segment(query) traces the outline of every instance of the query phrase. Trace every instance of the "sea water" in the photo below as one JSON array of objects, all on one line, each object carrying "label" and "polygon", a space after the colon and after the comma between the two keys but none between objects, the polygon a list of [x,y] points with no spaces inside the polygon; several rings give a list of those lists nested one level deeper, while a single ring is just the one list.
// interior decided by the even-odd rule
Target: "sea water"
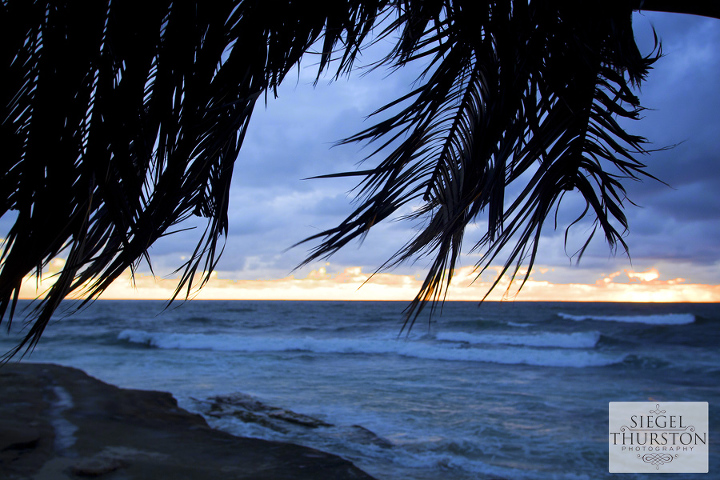
[{"label": "sea water", "polygon": [[[184,408],[204,414],[212,426],[234,434],[297,443],[344,456],[378,479],[611,479],[608,469],[608,401],[709,401],[711,436],[720,430],[720,308],[714,304],[526,303],[448,303],[431,318],[421,317],[409,334],[401,333],[403,302],[321,302],[191,301],[165,308],[164,302],[134,301],[99,301],[70,316],[57,313],[36,349],[22,361],[51,362],[76,367],[117,386],[170,391]],[[0,335],[0,348],[4,353],[16,343],[23,323],[17,320],[9,334]],[[720,451],[710,441],[710,476],[720,472]],[[219,394],[231,399],[229,410],[223,414],[209,406]],[[278,411],[318,420],[318,424],[288,421]],[[250,399],[257,408],[231,404],[234,398]],[[684,475],[688,478],[709,479],[707,475]],[[622,478],[650,478],[631,474]]]}]

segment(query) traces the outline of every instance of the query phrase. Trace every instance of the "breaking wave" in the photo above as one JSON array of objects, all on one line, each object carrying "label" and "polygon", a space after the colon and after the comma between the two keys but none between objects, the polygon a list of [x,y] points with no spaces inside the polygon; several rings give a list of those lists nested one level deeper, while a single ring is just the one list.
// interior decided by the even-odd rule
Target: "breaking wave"
[{"label": "breaking wave", "polygon": [[252,353],[257,352],[284,352],[301,351],[330,354],[390,354],[416,358],[449,361],[484,362],[503,364],[521,364],[554,367],[599,367],[621,363],[626,355],[613,355],[573,349],[553,349],[511,345],[498,347],[480,348],[469,347],[465,344],[416,341],[363,339],[315,338],[311,337],[297,338],[237,336],[225,334],[191,334],[159,333],[136,330],[124,330],[118,336],[119,340],[161,349],[229,351]]},{"label": "breaking wave", "polygon": [[678,325],[691,324],[695,322],[695,316],[692,314],[637,315],[625,316],[583,315],[574,315],[562,313],[556,314],[563,319],[578,321],[592,320],[599,321],[608,321],[628,323],[639,323],[655,325]]},{"label": "breaking wave", "polygon": [[436,338],[440,340],[459,342],[464,342],[472,344],[507,345],[538,347],[548,347],[571,348],[582,349],[595,347],[600,338],[600,332],[591,332],[558,333],[548,332],[544,332],[536,334],[524,334],[520,335],[504,334],[474,334],[463,332],[441,332],[437,334]]}]

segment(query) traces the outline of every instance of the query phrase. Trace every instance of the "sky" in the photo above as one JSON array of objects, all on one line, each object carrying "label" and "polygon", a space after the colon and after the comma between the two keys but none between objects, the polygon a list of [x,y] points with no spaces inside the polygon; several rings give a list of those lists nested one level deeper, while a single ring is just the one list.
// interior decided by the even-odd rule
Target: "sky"
[{"label": "sky", "polygon": [[[404,265],[365,280],[413,235],[415,225],[407,222],[386,222],[376,226],[363,243],[350,244],[326,261],[318,261],[295,271],[313,244],[289,248],[310,235],[339,224],[352,209],[354,179],[307,179],[317,175],[356,170],[367,152],[356,145],[333,147],[334,143],[368,125],[367,114],[409,90],[418,70],[409,67],[390,75],[381,70],[333,82],[322,80],[313,87],[315,69],[309,66],[284,82],[278,98],[258,103],[235,168],[231,192],[228,235],[222,258],[211,281],[196,298],[392,300],[410,300],[420,287],[427,265],[424,261]],[[563,245],[564,227],[544,229],[536,265],[520,294],[505,278],[491,299],[587,301],[720,301],[720,180],[718,147],[720,143],[720,91],[716,88],[720,72],[720,20],[685,15],[648,13],[634,14],[634,27],[641,50],[647,53],[653,45],[652,25],[662,42],[663,54],[638,95],[646,108],[643,120],[626,124],[629,131],[650,139],[650,148],[677,146],[642,157],[650,173],[669,185],[650,180],[626,183],[629,198],[636,204],[625,207],[631,229],[626,236],[630,257],[619,250],[614,256],[601,238],[596,238],[577,265]],[[155,279],[146,265],[142,265],[133,285],[127,274],[118,280],[102,298],[169,298],[174,287],[172,273],[192,251],[203,229],[171,235],[150,249]],[[448,299],[480,301],[497,272],[494,267],[478,279],[472,270],[478,256],[466,253],[462,259]],[[23,290],[24,297],[35,297],[34,279]],[[55,271],[63,265],[59,258],[49,268]],[[466,236],[466,246],[471,247],[474,231]]]}]

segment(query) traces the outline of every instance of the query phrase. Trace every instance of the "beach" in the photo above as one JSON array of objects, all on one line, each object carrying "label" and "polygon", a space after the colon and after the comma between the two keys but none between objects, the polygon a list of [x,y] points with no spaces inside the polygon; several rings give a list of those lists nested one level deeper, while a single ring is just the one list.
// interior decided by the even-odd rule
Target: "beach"
[{"label": "beach", "polygon": [[21,479],[54,480],[79,478],[168,479],[204,480],[213,478],[236,479],[346,479],[373,480],[370,476],[339,457],[313,449],[285,443],[238,437],[210,428],[202,417],[179,408],[171,394],[163,392],[122,389],[95,379],[77,369],[49,364],[11,363],[0,367],[0,420],[0,471],[3,479]]}]

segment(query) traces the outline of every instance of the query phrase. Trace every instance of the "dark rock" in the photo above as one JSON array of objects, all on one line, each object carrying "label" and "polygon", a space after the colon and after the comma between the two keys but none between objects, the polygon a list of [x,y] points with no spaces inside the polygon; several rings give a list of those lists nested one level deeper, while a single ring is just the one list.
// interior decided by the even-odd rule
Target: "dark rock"
[{"label": "dark rock", "polygon": [[179,408],[174,398],[168,393],[122,389],[97,380],[76,369],[53,365],[24,363],[0,365],[0,390],[3,396],[0,406],[0,476],[3,480],[42,479],[62,480],[75,478],[140,479],[171,478],[181,480],[204,480],[209,478],[270,480],[359,479],[371,480],[371,477],[340,457],[297,445],[237,437],[210,428],[202,417]]},{"label": "dark rock", "polygon": [[225,416],[232,416],[248,423],[255,423],[267,428],[283,433],[288,433],[293,425],[313,429],[321,427],[332,427],[333,425],[313,417],[288,410],[265,404],[249,395],[241,393],[233,393],[233,394],[214,396],[206,400],[195,400],[206,415],[218,418]]},{"label": "dark rock", "polygon": [[359,443],[372,444],[384,448],[392,448],[393,446],[391,442],[379,436],[370,430],[366,428],[359,425],[352,425],[352,435],[353,439]]},{"label": "dark rock", "polygon": [[128,465],[123,459],[110,456],[105,456],[101,454],[94,457],[84,459],[71,467],[70,470],[74,475],[85,477],[97,477],[115,471]]},{"label": "dark rock", "polygon": [[309,428],[327,427],[331,427],[332,425],[313,417],[297,413],[289,410],[279,409],[273,409],[268,412],[269,417]]}]

